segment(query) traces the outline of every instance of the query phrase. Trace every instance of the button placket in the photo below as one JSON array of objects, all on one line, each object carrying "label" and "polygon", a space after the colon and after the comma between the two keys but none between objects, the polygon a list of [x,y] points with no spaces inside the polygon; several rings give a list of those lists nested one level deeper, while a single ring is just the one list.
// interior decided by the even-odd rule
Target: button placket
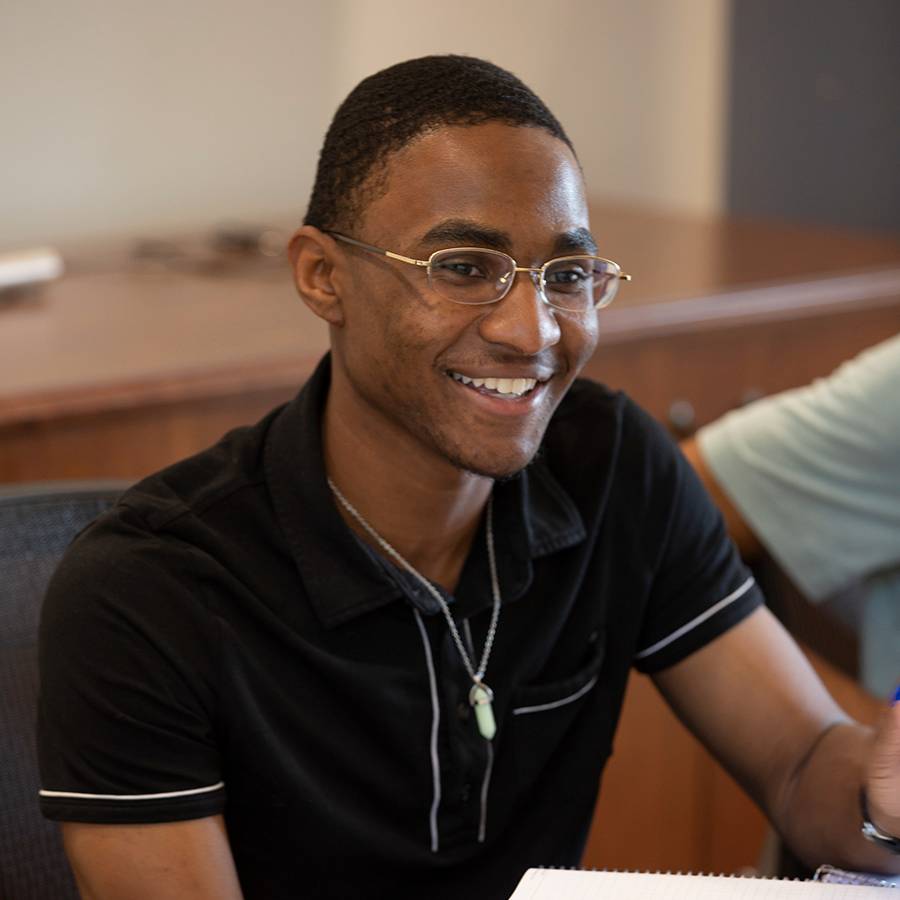
[{"label": "button placket", "polygon": [[[441,642],[441,707],[447,711],[445,736],[447,744],[446,763],[443,773],[445,801],[441,811],[443,836],[445,845],[450,841],[461,845],[476,841],[480,832],[480,797],[486,764],[485,740],[479,734],[468,699],[469,676],[460,660],[458,651],[448,629],[443,628]],[[467,621],[463,620],[459,625],[463,640],[471,648],[471,636]]]}]

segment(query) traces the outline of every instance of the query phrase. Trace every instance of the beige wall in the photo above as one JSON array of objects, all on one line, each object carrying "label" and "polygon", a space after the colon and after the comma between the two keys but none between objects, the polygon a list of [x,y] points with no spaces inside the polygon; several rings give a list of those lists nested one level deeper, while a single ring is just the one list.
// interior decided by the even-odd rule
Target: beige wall
[{"label": "beige wall", "polygon": [[706,212],[721,209],[724,178],[725,81],[727,62],[727,0],[559,0],[553,5],[533,0],[455,0],[451,14],[449,4],[393,0],[388,17],[382,0],[344,0],[339,5],[341,38],[334,63],[341,95],[366,74],[410,54],[463,51],[488,58],[514,71],[541,95],[562,122],[577,148],[592,192],[648,205]]},{"label": "beige wall", "polygon": [[336,41],[328,5],[305,1],[256,3],[219,0],[0,0],[0,123],[0,245],[83,234],[108,234],[200,226],[223,217],[253,219],[303,206],[309,173],[328,114],[322,100],[323,82],[329,82],[329,49]]},{"label": "beige wall", "polygon": [[41,0],[0,0],[0,119],[5,137],[0,144],[0,247],[94,235],[153,233],[204,226],[221,219],[258,221],[274,215],[303,214],[321,136],[335,106],[358,79],[384,65],[427,52],[464,52],[487,57],[515,71],[542,95],[572,135],[594,193],[647,205],[711,212],[721,207],[727,0],[559,0],[555,7],[532,0],[458,0],[453,4],[431,0],[290,0],[264,0],[255,4],[230,0],[157,0],[152,5],[128,0],[78,0],[74,4]]}]

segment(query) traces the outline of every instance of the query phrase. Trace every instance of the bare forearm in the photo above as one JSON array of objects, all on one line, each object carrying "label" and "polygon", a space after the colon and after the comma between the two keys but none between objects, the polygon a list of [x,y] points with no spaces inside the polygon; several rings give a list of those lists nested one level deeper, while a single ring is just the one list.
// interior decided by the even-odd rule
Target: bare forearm
[{"label": "bare forearm", "polygon": [[900,835],[900,702],[882,713],[874,731],[853,722],[836,705],[795,643],[768,610],[760,608],[738,625],[685,660],[653,676],[656,683],[680,717],[758,801],[798,855],[811,864],[828,863],[878,871],[900,871],[900,859],[870,844],[860,833],[859,789],[866,783],[872,822],[886,835]]},{"label": "bare forearm", "polygon": [[123,825],[95,825],[80,823],[64,823],[62,831],[65,848],[74,872],[82,900],[241,900],[242,896],[222,816],[168,823]]},{"label": "bare forearm", "polygon": [[811,753],[786,784],[772,812],[774,822],[793,851],[810,866],[826,863],[863,871],[900,873],[900,858],[877,847],[862,837],[859,801],[860,786],[864,783],[873,740],[873,731],[855,723],[838,723],[822,736]]}]

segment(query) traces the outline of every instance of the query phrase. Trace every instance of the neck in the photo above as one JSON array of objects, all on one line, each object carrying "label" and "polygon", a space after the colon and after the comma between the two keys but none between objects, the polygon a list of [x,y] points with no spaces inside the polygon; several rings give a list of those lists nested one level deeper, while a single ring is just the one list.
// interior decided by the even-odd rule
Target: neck
[{"label": "neck", "polygon": [[[328,475],[374,530],[424,576],[452,592],[456,586],[493,485],[492,480],[463,471],[427,452],[407,434],[385,427],[352,405],[341,402],[340,388],[333,383],[326,406],[323,427],[324,458]],[[348,526],[364,541],[381,554],[381,549],[347,511],[338,503],[338,509]]]}]

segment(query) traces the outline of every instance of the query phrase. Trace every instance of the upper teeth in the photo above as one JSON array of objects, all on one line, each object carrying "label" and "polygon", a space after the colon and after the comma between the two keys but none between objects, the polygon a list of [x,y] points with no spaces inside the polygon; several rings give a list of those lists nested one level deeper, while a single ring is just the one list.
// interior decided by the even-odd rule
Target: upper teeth
[{"label": "upper teeth", "polygon": [[450,372],[453,378],[467,385],[475,387],[484,387],[502,394],[521,395],[533,389],[537,383],[537,379],[531,378],[496,378],[492,377],[484,378],[471,378],[455,372]]}]

